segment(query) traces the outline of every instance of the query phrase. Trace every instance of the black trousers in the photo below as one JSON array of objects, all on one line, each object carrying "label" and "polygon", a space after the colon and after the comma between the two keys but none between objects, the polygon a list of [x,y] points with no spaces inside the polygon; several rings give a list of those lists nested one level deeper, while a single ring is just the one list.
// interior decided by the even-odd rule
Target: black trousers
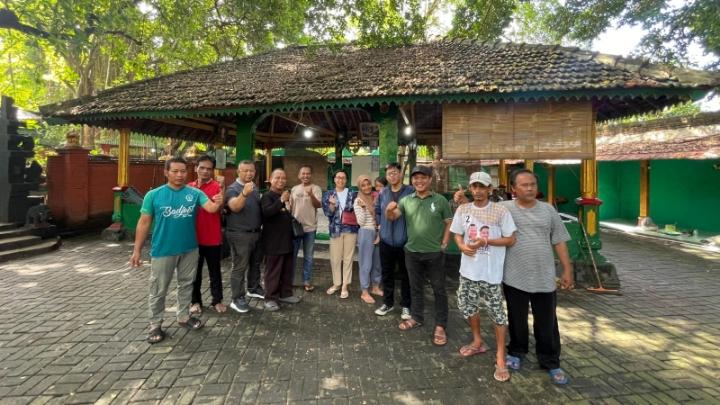
[{"label": "black trousers", "polygon": [[394,307],[394,297],[396,276],[395,269],[398,268],[397,274],[400,278],[400,305],[404,308],[410,308],[411,304],[411,293],[409,280],[405,262],[404,247],[394,247],[385,243],[380,241],[379,246],[379,250],[381,266],[381,275],[383,287],[383,303],[389,307]]},{"label": "black trousers", "polygon": [[292,282],[294,270],[293,265],[294,260],[292,252],[281,255],[266,255],[265,288],[265,301],[276,301],[280,298],[286,298],[293,295],[293,291]]},{"label": "black trousers", "polygon": [[411,314],[413,319],[420,323],[424,323],[424,288],[428,281],[432,288],[434,296],[435,316],[435,325],[446,328],[448,320],[448,304],[447,295],[445,287],[445,274],[443,256],[443,252],[423,253],[417,253],[405,250],[405,257],[410,283],[412,300],[411,305]]},{"label": "black trousers", "polygon": [[208,272],[210,283],[210,288],[212,297],[211,306],[223,301],[222,286],[221,264],[222,254],[222,245],[214,246],[199,245],[199,254],[196,275],[193,285],[192,298],[192,304],[198,303],[202,305],[201,291],[202,277],[202,270],[204,262],[207,262]]},{"label": "black trousers", "polygon": [[556,313],[557,296],[555,291],[544,293],[531,293],[503,284],[504,294],[507,302],[509,335],[508,354],[514,356],[522,358],[528,353],[528,341],[529,337],[528,322],[528,304],[532,307],[533,319],[533,332],[536,344],[536,353],[540,367],[548,370],[560,367],[560,359],[561,348],[559,331]]}]

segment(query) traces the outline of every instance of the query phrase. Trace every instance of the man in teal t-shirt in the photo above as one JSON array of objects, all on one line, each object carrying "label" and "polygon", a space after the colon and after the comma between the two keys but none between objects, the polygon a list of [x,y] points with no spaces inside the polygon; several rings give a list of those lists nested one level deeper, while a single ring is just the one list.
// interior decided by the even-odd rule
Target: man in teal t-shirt
[{"label": "man in teal t-shirt", "polygon": [[448,201],[441,195],[429,190],[432,179],[432,169],[427,166],[416,166],[411,173],[411,180],[415,192],[400,200],[399,204],[393,201],[386,206],[386,216],[391,222],[403,215],[405,219],[408,239],[405,245],[405,260],[410,282],[411,296],[411,318],[400,323],[399,328],[404,331],[419,327],[424,321],[424,289],[427,278],[430,282],[435,300],[435,327],[432,343],[439,346],[447,344],[446,330],[448,318],[448,308],[443,257],[449,238],[449,231],[452,215]]},{"label": "man in teal t-shirt", "polygon": [[189,310],[198,257],[198,244],[196,239],[195,218],[199,206],[211,213],[217,212],[222,205],[222,192],[215,196],[212,201],[200,190],[186,186],[187,164],[184,159],[177,157],[165,161],[165,173],[168,183],[148,192],[143,201],[141,216],[136,229],[136,237],[133,254],[130,260],[133,267],[139,267],[142,248],[147,238],[151,223],[153,227],[151,247],[151,259],[150,294],[149,300],[150,330],[147,339],[149,343],[157,343],[163,340],[165,335],[161,328],[165,306],[165,299],[173,273],[177,270],[178,297],[177,318],[179,325],[194,330],[202,328],[202,320],[190,317]]}]

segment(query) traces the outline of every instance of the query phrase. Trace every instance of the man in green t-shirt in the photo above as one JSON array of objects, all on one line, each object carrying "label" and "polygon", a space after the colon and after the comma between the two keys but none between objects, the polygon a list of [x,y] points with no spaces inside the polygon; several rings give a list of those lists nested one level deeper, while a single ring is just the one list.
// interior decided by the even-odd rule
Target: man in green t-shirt
[{"label": "man in green t-shirt", "polygon": [[443,257],[443,252],[447,246],[452,215],[448,202],[443,196],[430,190],[433,171],[429,166],[416,166],[411,173],[411,183],[416,191],[397,202],[390,202],[385,210],[388,220],[393,221],[404,215],[408,239],[405,245],[405,260],[410,282],[411,296],[411,318],[400,323],[399,328],[404,331],[421,326],[424,320],[424,289],[427,278],[430,282],[435,300],[435,328],[432,342],[439,347],[447,343],[446,329],[448,316],[448,308]]},{"label": "man in green t-shirt", "polygon": [[136,238],[132,256],[130,260],[132,267],[141,266],[141,253],[152,223],[153,229],[151,247],[151,266],[149,303],[150,329],[147,339],[149,343],[157,343],[163,340],[166,334],[161,329],[167,291],[174,272],[177,271],[177,319],[179,325],[194,330],[202,328],[202,320],[190,316],[189,311],[198,258],[198,245],[196,237],[195,220],[198,205],[210,213],[218,212],[223,202],[222,193],[215,195],[211,201],[202,191],[185,185],[187,176],[187,164],[184,159],[177,157],[166,160],[164,173],[167,179],[166,184],[148,192],[144,198],[139,221],[136,228]]}]

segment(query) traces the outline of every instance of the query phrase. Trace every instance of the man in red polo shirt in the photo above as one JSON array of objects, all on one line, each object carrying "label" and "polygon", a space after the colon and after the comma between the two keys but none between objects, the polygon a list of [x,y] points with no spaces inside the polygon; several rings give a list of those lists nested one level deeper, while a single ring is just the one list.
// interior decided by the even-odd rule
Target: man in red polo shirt
[{"label": "man in red polo shirt", "polygon": [[[207,261],[208,271],[212,298],[211,305],[218,313],[224,313],[227,309],[223,303],[221,266],[222,252],[221,211],[212,214],[200,209],[196,217],[196,234],[199,247],[199,255],[195,280],[194,279],[190,314],[202,315],[202,307],[201,290],[203,262]],[[215,166],[215,160],[206,154],[198,158],[196,168],[197,180],[188,184],[189,186],[197,188],[210,197],[222,192],[222,185],[213,178]]]}]

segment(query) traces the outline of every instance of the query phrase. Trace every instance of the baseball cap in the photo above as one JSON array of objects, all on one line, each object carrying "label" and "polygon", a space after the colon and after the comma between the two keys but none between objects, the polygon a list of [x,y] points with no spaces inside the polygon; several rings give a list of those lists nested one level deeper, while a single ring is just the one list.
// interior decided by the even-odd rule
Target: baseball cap
[{"label": "baseball cap", "polygon": [[413,168],[410,174],[410,178],[416,174],[423,174],[432,178],[433,172],[431,167],[419,165]]},{"label": "baseball cap", "polygon": [[472,185],[474,183],[480,183],[484,186],[488,186],[492,185],[492,179],[490,175],[488,173],[484,172],[476,172],[472,173],[469,180],[468,185]]}]

